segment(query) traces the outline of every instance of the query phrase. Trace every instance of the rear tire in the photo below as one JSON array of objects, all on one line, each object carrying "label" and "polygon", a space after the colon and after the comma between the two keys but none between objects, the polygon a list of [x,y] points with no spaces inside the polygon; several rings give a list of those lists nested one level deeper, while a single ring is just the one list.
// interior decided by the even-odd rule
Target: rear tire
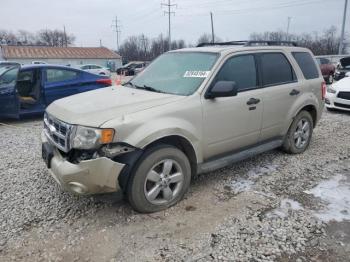
[{"label": "rear tire", "polygon": [[189,160],[183,152],[174,147],[166,145],[161,145],[156,147],[146,150],[137,165],[135,170],[131,175],[127,188],[127,195],[130,205],[137,211],[143,213],[150,213],[160,211],[172,206],[180,201],[188,190],[191,179],[191,168]]},{"label": "rear tire", "polygon": [[283,143],[282,148],[285,152],[292,154],[299,154],[304,152],[308,147],[310,143],[312,137],[313,129],[313,120],[309,112],[305,111],[301,111],[294,119],[290,127]]}]

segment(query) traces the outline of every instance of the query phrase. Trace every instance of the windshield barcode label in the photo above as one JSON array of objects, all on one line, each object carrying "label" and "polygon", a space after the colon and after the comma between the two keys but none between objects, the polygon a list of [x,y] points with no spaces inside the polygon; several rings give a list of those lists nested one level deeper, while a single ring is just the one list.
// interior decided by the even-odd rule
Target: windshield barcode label
[{"label": "windshield barcode label", "polygon": [[209,75],[210,71],[186,71],[184,75],[184,77],[192,77],[205,78]]}]

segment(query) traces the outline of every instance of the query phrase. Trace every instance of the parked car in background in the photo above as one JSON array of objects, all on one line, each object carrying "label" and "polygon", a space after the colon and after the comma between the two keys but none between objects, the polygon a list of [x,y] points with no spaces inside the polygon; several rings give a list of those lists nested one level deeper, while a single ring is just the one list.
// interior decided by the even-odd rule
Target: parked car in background
[{"label": "parked car in background", "polygon": [[331,84],[333,83],[334,75],[336,67],[335,66],[329,59],[325,58],[316,58],[317,61],[319,65],[323,76],[325,81],[329,84]]},{"label": "parked car in background", "polygon": [[325,101],[326,107],[328,110],[332,110],[336,109],[341,110],[350,111],[350,77],[345,77],[335,83],[327,88],[326,98]]},{"label": "parked car in background", "polygon": [[127,64],[122,67],[117,69],[116,71],[118,75],[122,74],[126,76],[132,76],[142,71],[148,64],[148,62],[145,62],[135,61]]},{"label": "parked car in background", "polygon": [[62,66],[48,65],[28,65],[24,66],[17,65],[7,68],[0,68],[0,117],[17,118],[27,115],[44,112],[45,108],[54,101],[61,98],[83,92],[105,87],[109,86],[113,83],[109,77],[94,74],[77,69]]},{"label": "parked car in background", "polygon": [[350,57],[345,57],[341,59],[340,59],[335,72],[334,79],[338,81],[339,80],[345,77],[348,72],[350,72]]},{"label": "parked car in background", "polygon": [[88,72],[95,74],[109,76],[110,78],[111,74],[111,73],[109,69],[101,66],[99,65],[91,64],[87,64],[79,67],[81,69]]},{"label": "parked car in background", "polygon": [[32,61],[31,65],[32,64],[48,64],[46,62],[40,61]]},{"label": "parked car in background", "polygon": [[[314,128],[321,117],[324,105],[325,83],[312,53],[307,49],[272,41],[243,42],[238,42],[202,45],[202,47],[177,50],[161,55],[143,72],[119,88],[110,87],[81,94],[56,101],[48,107],[44,116],[44,127],[42,137],[42,156],[51,174],[64,189],[79,195],[112,192],[123,190],[134,210],[147,213],[163,210],[179,202],[188,190],[193,176],[218,169],[254,155],[279,147],[291,154],[303,153],[309,146]],[[62,131],[55,127],[64,127]]]}]

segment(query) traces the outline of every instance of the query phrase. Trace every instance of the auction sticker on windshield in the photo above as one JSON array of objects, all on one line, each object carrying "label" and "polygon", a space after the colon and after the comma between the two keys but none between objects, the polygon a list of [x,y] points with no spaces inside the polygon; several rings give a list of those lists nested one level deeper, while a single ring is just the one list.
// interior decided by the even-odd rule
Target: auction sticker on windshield
[{"label": "auction sticker on windshield", "polygon": [[186,71],[184,75],[184,77],[192,77],[205,78],[209,75],[210,71]]}]

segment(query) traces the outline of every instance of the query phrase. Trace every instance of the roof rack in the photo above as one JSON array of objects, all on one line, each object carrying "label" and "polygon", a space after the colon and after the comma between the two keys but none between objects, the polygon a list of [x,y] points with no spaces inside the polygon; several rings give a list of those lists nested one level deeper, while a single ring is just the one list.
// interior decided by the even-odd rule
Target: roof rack
[{"label": "roof rack", "polygon": [[243,41],[236,41],[207,43],[201,43],[197,45],[197,47],[214,46],[226,46],[233,45],[252,46],[256,46],[260,45],[267,46],[298,46],[296,42],[290,41],[274,41],[256,40],[247,40]]}]

